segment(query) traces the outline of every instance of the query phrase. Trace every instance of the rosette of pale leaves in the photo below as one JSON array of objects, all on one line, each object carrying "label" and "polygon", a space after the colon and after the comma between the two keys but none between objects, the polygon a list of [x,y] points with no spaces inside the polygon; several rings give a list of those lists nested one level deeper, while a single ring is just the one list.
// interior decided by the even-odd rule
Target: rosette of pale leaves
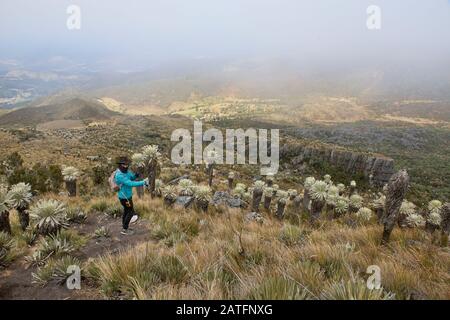
[{"label": "rosette of pale leaves", "polygon": [[324,176],[324,180],[322,180],[328,184],[331,182],[331,175],[327,174],[325,175]]},{"label": "rosette of pale leaves", "polygon": [[80,171],[76,168],[72,166],[67,166],[62,169],[62,173],[64,181],[76,181],[80,175]]},{"label": "rosette of pale leaves", "polygon": [[345,190],[345,185],[341,183],[337,184],[337,187],[340,193],[344,192]]},{"label": "rosette of pale leaves", "polygon": [[235,173],[232,171],[228,173],[228,179],[234,179],[235,177]]},{"label": "rosette of pale leaves", "polygon": [[202,201],[210,201],[211,197],[211,188],[208,186],[204,185],[200,185],[195,188],[195,190],[194,195],[197,200]]},{"label": "rosette of pale leaves", "polygon": [[329,205],[334,205],[332,206],[336,205],[337,199],[338,201],[339,196],[335,194],[328,194],[326,199],[326,203]]},{"label": "rosette of pale leaves", "polygon": [[249,202],[251,201],[252,196],[250,192],[244,192],[241,199],[248,203]]},{"label": "rosette of pale leaves", "polygon": [[358,209],[362,207],[363,203],[363,199],[360,195],[356,194],[353,194],[349,199],[349,205],[354,208],[356,208]]},{"label": "rosette of pale leaves", "polygon": [[135,153],[131,156],[132,164],[132,165],[136,167],[141,168],[145,167],[147,162],[147,157],[142,153]]},{"label": "rosette of pale leaves", "polygon": [[185,196],[191,196],[195,193],[194,192],[195,187],[193,182],[189,179],[181,179],[178,184],[178,189],[180,193],[180,195]]},{"label": "rosette of pale leaves", "polygon": [[157,179],[155,181],[155,193],[159,195],[163,194],[162,193],[162,189],[164,186],[163,182],[161,181],[163,180]]},{"label": "rosette of pale leaves", "polygon": [[22,182],[12,186],[9,192],[9,197],[11,206],[15,208],[24,208],[28,206],[32,199],[31,187],[29,184],[23,183]]},{"label": "rosette of pale leaves", "polygon": [[311,187],[309,192],[312,199],[318,201],[325,201],[327,197],[328,193],[328,186],[326,182],[319,180],[317,180]]},{"label": "rosette of pale leaves", "polygon": [[358,218],[365,221],[369,221],[371,219],[372,215],[372,210],[366,207],[361,207],[355,214]]},{"label": "rosette of pale leaves", "polygon": [[42,253],[44,257],[54,256],[59,257],[69,254],[75,250],[74,246],[66,235],[59,232],[55,234],[50,234],[49,236],[44,238],[40,244],[38,250]]},{"label": "rosette of pale leaves", "polygon": [[304,188],[310,190],[313,185],[316,181],[314,177],[307,177],[304,182]]},{"label": "rosette of pale leaves", "polygon": [[254,182],[253,186],[253,190],[262,191],[264,190],[265,186],[265,182],[260,180],[258,180]]},{"label": "rosette of pale leaves", "polygon": [[356,187],[356,183],[353,179],[350,183],[351,188],[352,187]]},{"label": "rosette of pale leaves", "polygon": [[237,183],[233,191],[233,194],[241,198],[243,198],[243,196],[246,192],[246,185],[242,183]]},{"label": "rosette of pale leaves", "polygon": [[162,188],[162,193],[165,198],[170,198],[175,199],[177,196],[177,190],[175,186],[171,185],[168,185]]},{"label": "rosette of pale leaves", "polygon": [[271,187],[266,187],[265,186],[263,194],[265,196],[263,197],[272,198],[274,191],[275,190]]},{"label": "rosette of pale leaves", "polygon": [[409,227],[423,227],[425,224],[425,220],[422,215],[415,213],[410,213],[406,218],[406,222]]},{"label": "rosette of pale leaves", "polygon": [[297,190],[293,189],[288,189],[288,196],[291,197],[296,197],[298,194]]},{"label": "rosette of pale leaves", "polygon": [[408,216],[415,213],[416,207],[416,206],[414,203],[410,202],[407,200],[403,200],[403,201],[400,208],[400,214],[407,216]]},{"label": "rosette of pale leaves", "polygon": [[339,194],[339,189],[338,187],[333,185],[329,185],[328,190],[328,196],[338,196]]},{"label": "rosette of pale leaves", "polygon": [[442,221],[442,218],[439,212],[433,211],[432,211],[428,214],[427,219],[428,223],[429,223],[436,226],[440,226]]},{"label": "rosette of pale leaves", "polygon": [[286,203],[289,196],[288,192],[283,190],[277,190],[276,196],[277,196],[279,202],[284,203]]},{"label": "rosette of pale leaves", "polygon": [[438,200],[431,200],[428,205],[428,209],[431,213],[433,212],[440,213],[442,206],[442,202]]},{"label": "rosette of pale leaves", "polygon": [[381,194],[380,195],[380,196],[372,202],[372,207],[375,209],[379,209],[384,208],[386,200],[386,196]]},{"label": "rosette of pale leaves", "polygon": [[160,154],[158,145],[147,145],[142,148],[142,154],[143,154],[145,158],[145,162],[148,163],[151,161],[155,161],[159,159],[161,156],[161,152]]},{"label": "rosette of pale leaves", "polygon": [[2,185],[0,185],[0,214],[1,214],[9,210],[11,205],[10,200],[11,202],[10,195],[6,186]]},{"label": "rosette of pale leaves", "polygon": [[342,197],[338,197],[335,203],[335,207],[334,210],[339,214],[343,214],[347,212],[349,207],[348,202],[349,202],[348,198]]},{"label": "rosette of pale leaves", "polygon": [[14,243],[10,235],[4,232],[0,232],[0,267],[4,262],[5,258],[10,250],[13,248],[14,244]]},{"label": "rosette of pale leaves", "polygon": [[29,211],[30,216],[35,223],[36,228],[39,233],[44,235],[56,233],[61,227],[65,226],[65,218],[66,208],[65,204],[56,200],[51,199],[49,200],[41,200],[31,207]]},{"label": "rosette of pale leaves", "polygon": [[428,205],[429,215],[428,213],[427,219],[428,223],[432,224],[433,225],[438,226],[441,224],[442,220],[441,214],[442,202],[438,200],[431,200]]}]

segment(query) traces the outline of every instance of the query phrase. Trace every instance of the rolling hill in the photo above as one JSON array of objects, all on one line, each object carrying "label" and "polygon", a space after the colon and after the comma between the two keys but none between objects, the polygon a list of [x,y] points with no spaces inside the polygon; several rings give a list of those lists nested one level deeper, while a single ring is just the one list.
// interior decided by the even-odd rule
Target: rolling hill
[{"label": "rolling hill", "polygon": [[60,120],[77,120],[81,121],[86,120],[107,120],[119,114],[110,110],[100,103],[93,101],[76,98],[60,104],[54,104],[38,107],[28,107],[16,110],[0,116],[0,126],[27,126],[40,124]]}]

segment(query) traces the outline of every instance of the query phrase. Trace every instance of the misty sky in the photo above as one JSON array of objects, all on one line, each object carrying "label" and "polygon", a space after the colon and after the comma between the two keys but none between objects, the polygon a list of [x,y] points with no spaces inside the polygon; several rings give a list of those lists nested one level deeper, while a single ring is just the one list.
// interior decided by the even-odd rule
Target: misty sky
[{"label": "misty sky", "polygon": [[[335,62],[382,61],[417,64],[435,64],[444,68],[450,66],[450,0],[324,0],[305,1],[297,0],[114,0],[0,0],[0,59],[37,59],[63,56],[82,61],[96,61],[120,58],[123,62],[149,61],[153,62],[208,58],[230,58],[247,59],[270,58],[290,58],[302,61]],[[366,28],[366,8],[373,3],[382,9],[381,30],[371,31]],[[66,27],[67,7],[73,3],[81,7],[81,31],[69,31]]]}]

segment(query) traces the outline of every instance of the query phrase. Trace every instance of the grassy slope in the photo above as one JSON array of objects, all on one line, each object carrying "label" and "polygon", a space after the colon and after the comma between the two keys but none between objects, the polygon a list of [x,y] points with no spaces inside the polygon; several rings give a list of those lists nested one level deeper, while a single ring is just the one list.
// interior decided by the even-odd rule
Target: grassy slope
[{"label": "grassy slope", "polygon": [[[389,247],[379,247],[381,227],[374,221],[356,226],[350,226],[355,219],[347,217],[332,221],[324,218],[319,225],[313,226],[293,213],[292,208],[288,207],[286,220],[282,222],[265,213],[265,223],[245,222],[241,210],[217,210],[211,207],[208,214],[190,210],[165,208],[161,200],[145,198],[136,202],[136,209],[145,219],[150,239],[115,253],[109,253],[89,261],[84,260],[83,273],[89,281],[83,283],[82,295],[86,298],[116,298],[161,299],[228,299],[232,298],[253,299],[330,299],[367,298],[380,299],[390,292],[398,299],[405,299],[413,295],[427,298],[450,299],[449,281],[450,256],[448,248],[441,248],[433,244],[430,235],[419,229],[395,230]],[[384,292],[367,290],[365,280],[368,276],[365,272],[369,265],[379,265]],[[80,205],[87,211],[93,207],[100,207],[98,198],[87,201],[78,198],[69,200],[72,206]],[[23,245],[16,221],[13,217],[15,236]],[[115,203],[114,197],[101,200],[109,207]],[[42,292],[46,292],[53,286],[50,282]],[[24,252],[31,251],[22,245]],[[111,234],[112,238],[121,236]],[[120,218],[115,222],[120,225]]]},{"label": "grassy slope", "polygon": [[[151,221],[152,227],[150,231],[158,243],[147,243],[117,255],[108,255],[96,260],[93,265],[98,283],[109,296],[116,288],[131,298],[163,298],[200,299],[259,298],[263,299],[286,298],[328,299],[358,297],[380,297],[375,292],[369,293],[365,286],[366,270],[369,265],[377,265],[381,267],[382,284],[386,291],[394,293],[396,298],[403,299],[412,294],[418,294],[430,298],[449,299],[448,274],[450,260],[449,251],[432,245],[427,234],[419,230],[396,230],[393,235],[391,246],[382,248],[378,245],[382,228],[373,222],[364,226],[352,227],[345,224],[345,218],[338,221],[322,221],[319,227],[314,227],[305,222],[281,222],[268,216],[263,224],[244,222],[240,211],[233,210],[207,215],[175,209],[166,210],[159,199],[147,203],[140,203],[137,208]],[[353,294],[340,293],[341,286],[348,288]],[[358,286],[358,280],[365,283]]]},{"label": "grassy slope", "polygon": [[[85,271],[94,284],[89,290],[107,297],[168,298],[324,298],[342,297],[339,292],[346,287],[356,294],[368,294],[365,286],[347,282],[354,277],[363,281],[367,276],[364,272],[369,265],[375,264],[381,267],[383,287],[400,299],[407,298],[412,294],[433,298],[448,298],[450,259],[448,248],[440,248],[433,244],[431,236],[421,230],[394,230],[391,246],[383,248],[378,246],[381,229],[375,222],[356,227],[349,227],[347,217],[337,221],[323,220],[320,226],[311,226],[307,221],[289,218],[283,223],[267,216],[264,225],[242,222],[242,211],[217,212],[213,210],[208,214],[163,208],[161,200],[146,200],[137,202],[137,210],[151,223],[148,232],[153,240],[142,242],[129,250],[95,259],[91,264],[85,266]],[[139,145],[150,141],[140,132],[119,127],[114,129],[114,137],[107,128],[95,131],[81,142],[73,141],[75,150],[80,150],[78,143],[92,144],[96,148],[107,145],[126,146],[135,151]],[[22,255],[30,253],[20,235],[15,221],[15,233],[20,247],[13,255],[20,261]],[[61,139],[54,137],[37,143],[35,139],[20,147],[33,146],[48,154],[51,150],[42,148],[42,144]],[[73,205],[79,205],[88,211],[93,203],[87,196],[71,200]],[[86,150],[82,150],[82,158],[65,158],[66,163],[77,161],[87,166],[91,165],[84,158]],[[165,182],[179,175],[180,168],[172,172],[162,172]],[[433,154],[422,153],[429,164],[435,163]],[[18,142],[13,140],[7,150],[18,148]],[[155,123],[144,133],[155,134]],[[205,181],[205,176],[195,177],[192,180]],[[115,203],[115,198],[106,198],[107,203]],[[160,136],[150,138],[159,144]],[[57,154],[54,162],[59,163],[61,155]],[[111,150],[101,150],[102,154],[109,154]],[[430,150],[436,150],[438,146],[432,145]],[[439,135],[440,139],[445,139],[445,135]],[[157,123],[164,126],[164,120]],[[284,187],[293,181],[286,181]]]}]

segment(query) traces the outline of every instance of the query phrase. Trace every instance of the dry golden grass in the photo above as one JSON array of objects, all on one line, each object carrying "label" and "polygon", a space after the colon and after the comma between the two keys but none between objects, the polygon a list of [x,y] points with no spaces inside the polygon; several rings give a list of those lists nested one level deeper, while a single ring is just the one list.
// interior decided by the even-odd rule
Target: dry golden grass
[{"label": "dry golden grass", "polygon": [[[165,208],[161,199],[136,200],[136,210],[151,222],[150,231],[154,240],[134,247],[115,255],[108,254],[90,262],[90,275],[106,297],[122,296],[139,299],[376,299],[389,298],[404,299],[421,297],[431,299],[450,299],[450,256],[448,248],[442,248],[431,244],[431,237],[422,229],[395,230],[390,245],[385,247],[379,245],[382,228],[374,222],[364,226],[350,227],[341,220],[325,221],[318,227],[314,227],[305,222],[294,225],[267,217],[263,224],[244,221],[242,210],[219,210],[212,208],[208,214],[173,208]],[[368,290],[365,284],[367,277],[366,270],[369,265],[378,265],[381,269],[381,279],[383,290]]]}]

